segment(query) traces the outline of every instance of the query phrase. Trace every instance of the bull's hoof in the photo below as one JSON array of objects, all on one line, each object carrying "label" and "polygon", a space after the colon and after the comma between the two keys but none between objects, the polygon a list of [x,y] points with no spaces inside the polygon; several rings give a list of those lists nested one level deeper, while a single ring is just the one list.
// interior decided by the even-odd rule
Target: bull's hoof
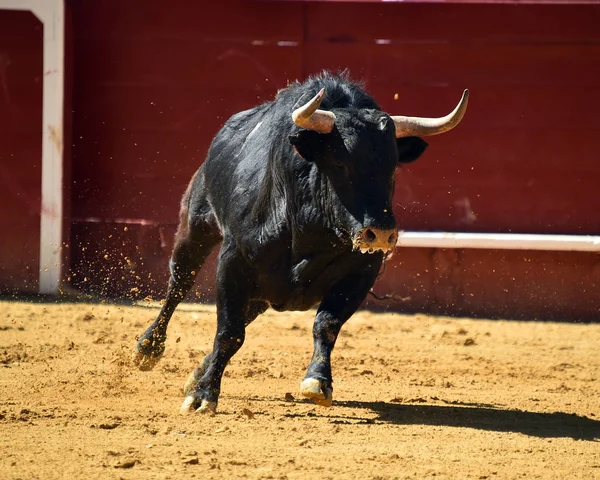
[{"label": "bull's hoof", "polygon": [[197,400],[193,395],[189,395],[184,400],[180,409],[180,413],[183,415],[187,415],[191,413],[196,412],[209,415],[213,417],[216,413],[217,402],[205,400],[203,399],[199,407],[195,408]]},{"label": "bull's hoof", "polygon": [[332,388],[324,381],[312,378],[305,378],[300,385],[300,391],[302,395],[313,400],[318,405],[326,407],[330,407],[332,404]]},{"label": "bull's hoof", "polygon": [[149,371],[153,369],[160,359],[162,355],[156,356],[148,355],[136,348],[132,354],[132,360],[133,364],[137,366],[139,370],[144,371]]}]

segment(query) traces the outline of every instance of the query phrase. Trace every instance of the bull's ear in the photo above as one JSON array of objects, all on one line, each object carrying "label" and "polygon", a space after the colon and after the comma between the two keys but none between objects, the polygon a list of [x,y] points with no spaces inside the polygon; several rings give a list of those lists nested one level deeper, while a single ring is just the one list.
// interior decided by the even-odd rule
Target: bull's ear
[{"label": "bull's ear", "polygon": [[428,143],[418,137],[406,137],[397,139],[398,157],[398,161],[402,163],[409,163],[414,161],[419,158],[428,146]]},{"label": "bull's ear", "polygon": [[298,154],[302,157],[309,161],[316,161],[323,153],[325,146],[325,135],[309,130],[299,130],[297,133],[289,135],[289,140]]}]

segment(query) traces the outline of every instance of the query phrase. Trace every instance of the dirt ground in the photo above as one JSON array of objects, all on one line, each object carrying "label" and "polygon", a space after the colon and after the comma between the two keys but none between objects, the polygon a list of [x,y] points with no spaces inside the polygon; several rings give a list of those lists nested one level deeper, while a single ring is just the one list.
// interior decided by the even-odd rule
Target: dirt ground
[{"label": "dirt ground", "polygon": [[130,354],[136,338],[157,315],[157,306],[17,302],[3,301],[0,325],[0,477],[5,479],[100,478],[238,478],[309,479],[415,478],[489,479],[512,478],[600,478],[600,325],[478,320],[359,312],[345,326],[334,353],[334,406],[328,409],[302,400],[297,392],[312,352],[311,327],[314,313],[265,313],[248,328],[246,343],[226,370],[217,416],[178,414],[183,397],[181,389],[190,371],[211,346],[216,318],[214,306],[182,305],[172,320],[165,356],[152,372],[140,372],[131,366]]}]

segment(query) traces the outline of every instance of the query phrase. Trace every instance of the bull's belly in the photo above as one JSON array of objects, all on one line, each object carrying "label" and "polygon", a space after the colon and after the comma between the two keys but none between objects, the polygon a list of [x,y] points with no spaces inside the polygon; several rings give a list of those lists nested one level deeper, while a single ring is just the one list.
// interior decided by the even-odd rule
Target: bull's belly
[{"label": "bull's belly", "polygon": [[349,255],[339,256],[333,258],[322,256],[318,258],[305,259],[297,263],[290,268],[284,270],[274,271],[260,276],[259,285],[262,299],[268,301],[272,308],[278,311],[306,311],[318,305],[328,293],[332,287],[348,275],[354,275],[372,268],[379,269],[380,261],[371,262],[369,266],[365,261],[366,257],[359,253],[354,253]]},{"label": "bull's belly", "polygon": [[305,311],[310,309],[314,307],[319,304],[323,300],[323,296],[312,297],[308,297],[304,295],[300,294],[295,294],[286,300],[280,303],[276,303],[270,302],[271,307],[275,310],[280,312],[285,311]]},{"label": "bull's belly", "polygon": [[289,280],[290,279],[274,276],[263,277],[261,282],[259,282],[260,298],[267,301],[275,311],[307,311],[320,303],[332,285],[328,283],[309,282],[300,284]]}]

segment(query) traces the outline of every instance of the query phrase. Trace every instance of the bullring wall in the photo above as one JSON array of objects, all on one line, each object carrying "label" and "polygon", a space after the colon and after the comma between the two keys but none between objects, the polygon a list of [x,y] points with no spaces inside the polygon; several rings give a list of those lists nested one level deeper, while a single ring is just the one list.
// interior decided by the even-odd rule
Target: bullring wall
[{"label": "bullring wall", "polygon": [[[72,214],[68,282],[81,289],[109,295],[160,297],[164,290],[179,201],[188,181],[203,159],[213,135],[231,114],[272,98],[279,87],[325,68],[348,68],[390,113],[438,117],[454,106],[465,86],[471,89],[470,109],[460,127],[446,135],[429,138],[430,147],[422,159],[398,172],[394,214],[404,230],[523,233],[600,234],[600,164],[595,144],[600,127],[600,5],[541,5],[262,1],[174,2],[105,0],[98,2],[71,2],[73,86],[70,93],[72,104]],[[370,303],[372,307],[460,315],[595,320],[599,309],[600,261],[597,254],[545,252],[398,248],[374,290],[392,297],[385,302]],[[196,293],[202,301],[211,301],[215,262],[213,254],[200,276]]]}]

